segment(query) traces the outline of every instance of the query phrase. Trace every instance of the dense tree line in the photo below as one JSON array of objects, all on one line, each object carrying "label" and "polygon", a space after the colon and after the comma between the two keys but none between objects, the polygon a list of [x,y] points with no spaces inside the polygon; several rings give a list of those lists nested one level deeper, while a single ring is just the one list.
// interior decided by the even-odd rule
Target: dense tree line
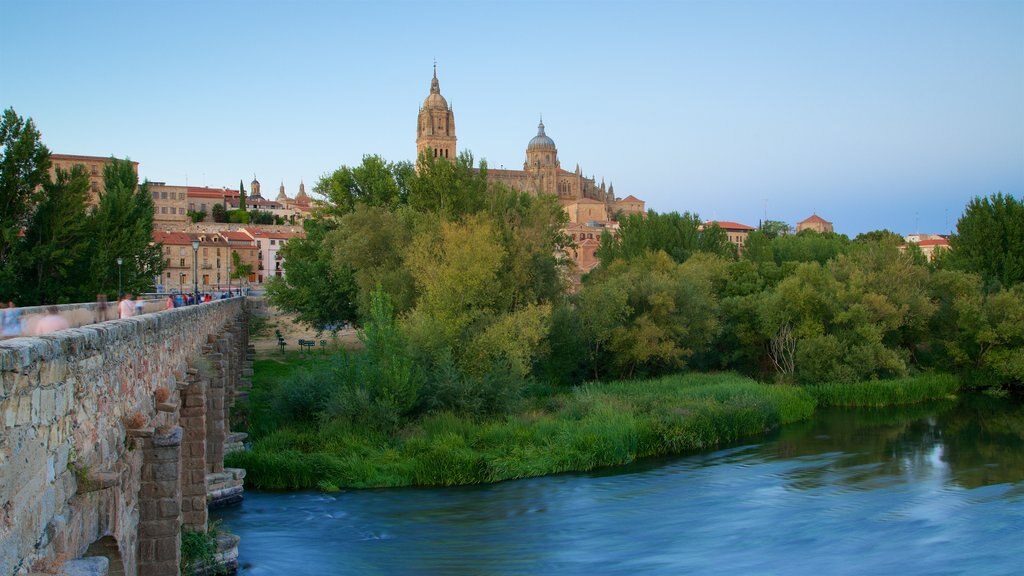
[{"label": "dense tree line", "polygon": [[50,177],[50,154],[32,120],[19,117],[13,109],[6,109],[0,122],[0,251],[0,301],[14,300],[18,305],[31,305],[91,301],[101,292],[112,298],[117,294],[119,268],[117,258],[123,258],[120,270],[123,291],[136,293],[152,289],[154,277],[164,269],[159,247],[152,242],[153,204],[146,183],[140,186],[131,161],[114,159],[104,169],[104,188],[95,207],[89,209],[90,178],[80,165],[69,171],[58,168]]},{"label": "dense tree line", "polygon": [[[764,380],[805,384],[899,377],[931,370],[959,373],[971,385],[1019,388],[1024,382],[1024,287],[1020,280],[1020,201],[1000,195],[971,202],[959,224],[953,253],[932,264],[894,233],[879,230],[850,239],[838,234],[791,233],[783,223],[769,222],[750,234],[741,255],[717,226],[704,227],[697,214],[649,214],[624,218],[617,235],[604,234],[600,249],[601,265],[586,277],[578,293],[566,294],[564,215],[554,197],[527,195],[487,182],[485,165],[463,152],[454,163],[421,156],[416,167],[368,156],[358,168],[344,167],[322,178],[315,189],[330,201],[320,219],[307,221],[307,237],[285,247],[287,275],[267,289],[276,304],[323,330],[351,321],[392,335],[367,342],[369,360],[385,358],[399,371],[387,378],[359,380],[331,404],[353,414],[356,406],[391,406],[400,413],[444,409],[480,414],[499,411],[532,384],[563,385],[595,380],[647,377],[682,371],[735,371]],[[979,246],[994,257],[974,257],[970,246]],[[373,382],[392,382],[384,390]]]}]

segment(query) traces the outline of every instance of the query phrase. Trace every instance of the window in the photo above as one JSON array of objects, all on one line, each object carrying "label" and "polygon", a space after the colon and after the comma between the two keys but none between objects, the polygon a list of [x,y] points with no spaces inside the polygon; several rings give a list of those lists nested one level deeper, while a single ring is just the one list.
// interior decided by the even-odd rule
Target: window
[{"label": "window", "polygon": [[168,196],[166,191],[162,191],[160,194],[160,199],[163,200],[167,200]]},{"label": "window", "polygon": [[179,267],[185,267],[185,259],[183,258],[182,257],[179,261]]},{"label": "window", "polygon": [[184,213],[185,215],[185,208],[181,207],[178,208],[178,213],[183,215]]},{"label": "window", "polygon": [[167,214],[167,208],[166,206],[162,206],[161,209],[161,214]]},{"label": "window", "polygon": [[152,195],[153,200],[158,200],[159,198],[159,193],[153,190]]},{"label": "window", "polygon": [[96,175],[98,174],[98,170],[96,165],[92,165],[94,166],[91,166],[91,174],[95,176]]}]

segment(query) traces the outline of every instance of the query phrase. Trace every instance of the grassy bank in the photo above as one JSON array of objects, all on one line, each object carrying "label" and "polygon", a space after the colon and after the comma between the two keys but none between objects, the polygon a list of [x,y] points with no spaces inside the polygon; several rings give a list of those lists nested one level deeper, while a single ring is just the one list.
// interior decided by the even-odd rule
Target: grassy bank
[{"label": "grassy bank", "polygon": [[516,414],[482,421],[451,413],[430,413],[404,425],[395,433],[387,434],[353,426],[347,420],[318,420],[310,404],[308,417],[283,422],[276,413],[267,413],[269,395],[282,393],[307,361],[295,356],[257,360],[251,410],[253,449],[228,456],[228,465],[247,469],[247,485],[268,489],[324,489],[475,484],[620,465],[645,457],[708,450],[748,437],[756,437],[782,424],[810,418],[816,405],[871,406],[911,403],[948,396],[957,389],[954,377],[929,375],[893,381],[841,386],[826,385],[806,387],[767,385],[734,374],[699,374],[677,375],[654,380],[599,383],[534,396]]},{"label": "grassy bank", "polygon": [[[762,433],[784,423],[809,417],[814,411],[814,400],[800,388],[763,385],[742,377],[727,374],[674,376],[652,381],[594,384],[533,399],[519,414],[482,422],[449,413],[427,415],[403,427],[397,434],[387,436],[358,429],[341,420],[293,425],[257,435],[250,451],[230,455],[229,465],[247,469],[247,485],[271,489],[369,487],[486,483],[570,471],[582,471],[628,463],[642,457],[708,449]],[[287,371],[283,364],[257,365],[258,381],[267,378],[261,368],[282,378]],[[257,388],[271,383],[257,381]]]},{"label": "grassy bank", "polygon": [[914,404],[947,398],[955,394],[959,388],[959,380],[954,376],[946,374],[925,374],[917,376],[888,380],[870,381],[852,384],[823,384],[807,386],[807,390],[816,400],[820,407],[836,406],[847,407],[877,407]]}]

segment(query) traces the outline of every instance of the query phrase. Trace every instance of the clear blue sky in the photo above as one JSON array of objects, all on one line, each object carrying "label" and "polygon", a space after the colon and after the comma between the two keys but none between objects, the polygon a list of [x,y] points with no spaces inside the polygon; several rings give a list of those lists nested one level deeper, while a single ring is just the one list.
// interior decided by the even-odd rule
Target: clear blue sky
[{"label": "clear blue sky", "polygon": [[273,196],[282,180],[293,197],[302,178],[309,190],[323,173],[375,153],[391,160],[413,160],[417,109],[428,93],[434,57],[443,94],[454,106],[459,145],[495,167],[520,168],[542,112],[548,135],[555,140],[563,167],[613,182],[618,196],[634,194],[658,211],[692,211],[707,219],[735,220],[755,226],[763,216],[795,223],[816,211],[847,235],[885,227],[901,233],[949,231],[971,197],[1002,191],[1020,198],[1024,189],[1024,1],[523,2],[328,2],[152,2],[4,0],[0,56],[0,106],[34,118],[53,152],[132,157],[144,178],[169,183],[234,187],[256,175]]}]

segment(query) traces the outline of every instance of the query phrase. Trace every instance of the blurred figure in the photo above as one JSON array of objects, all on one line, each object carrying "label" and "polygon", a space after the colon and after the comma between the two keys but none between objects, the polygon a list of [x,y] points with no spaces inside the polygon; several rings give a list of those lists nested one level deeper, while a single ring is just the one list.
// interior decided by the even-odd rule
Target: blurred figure
[{"label": "blurred figure", "polygon": [[13,301],[8,301],[6,308],[3,310],[2,321],[2,336],[6,338],[11,338],[20,336],[22,331],[21,320],[21,310],[14,305]]},{"label": "blurred figure", "polygon": [[145,302],[141,295],[136,295],[135,301],[136,315],[142,315]]},{"label": "blurred figure", "polygon": [[67,329],[70,327],[69,322],[59,314],[57,306],[48,306],[46,315],[37,322],[35,326],[35,336],[43,335]]},{"label": "blurred figure", "polygon": [[120,301],[118,306],[119,308],[119,317],[123,319],[133,317],[135,314],[135,306],[130,294],[125,294]]},{"label": "blurred figure", "polygon": [[169,295],[166,300],[166,304],[165,309],[171,309],[175,308],[175,302],[173,296]]},{"label": "blurred figure", "polygon": [[107,315],[108,301],[105,293],[101,293],[96,296],[97,305],[96,306],[96,323],[107,321]]}]

